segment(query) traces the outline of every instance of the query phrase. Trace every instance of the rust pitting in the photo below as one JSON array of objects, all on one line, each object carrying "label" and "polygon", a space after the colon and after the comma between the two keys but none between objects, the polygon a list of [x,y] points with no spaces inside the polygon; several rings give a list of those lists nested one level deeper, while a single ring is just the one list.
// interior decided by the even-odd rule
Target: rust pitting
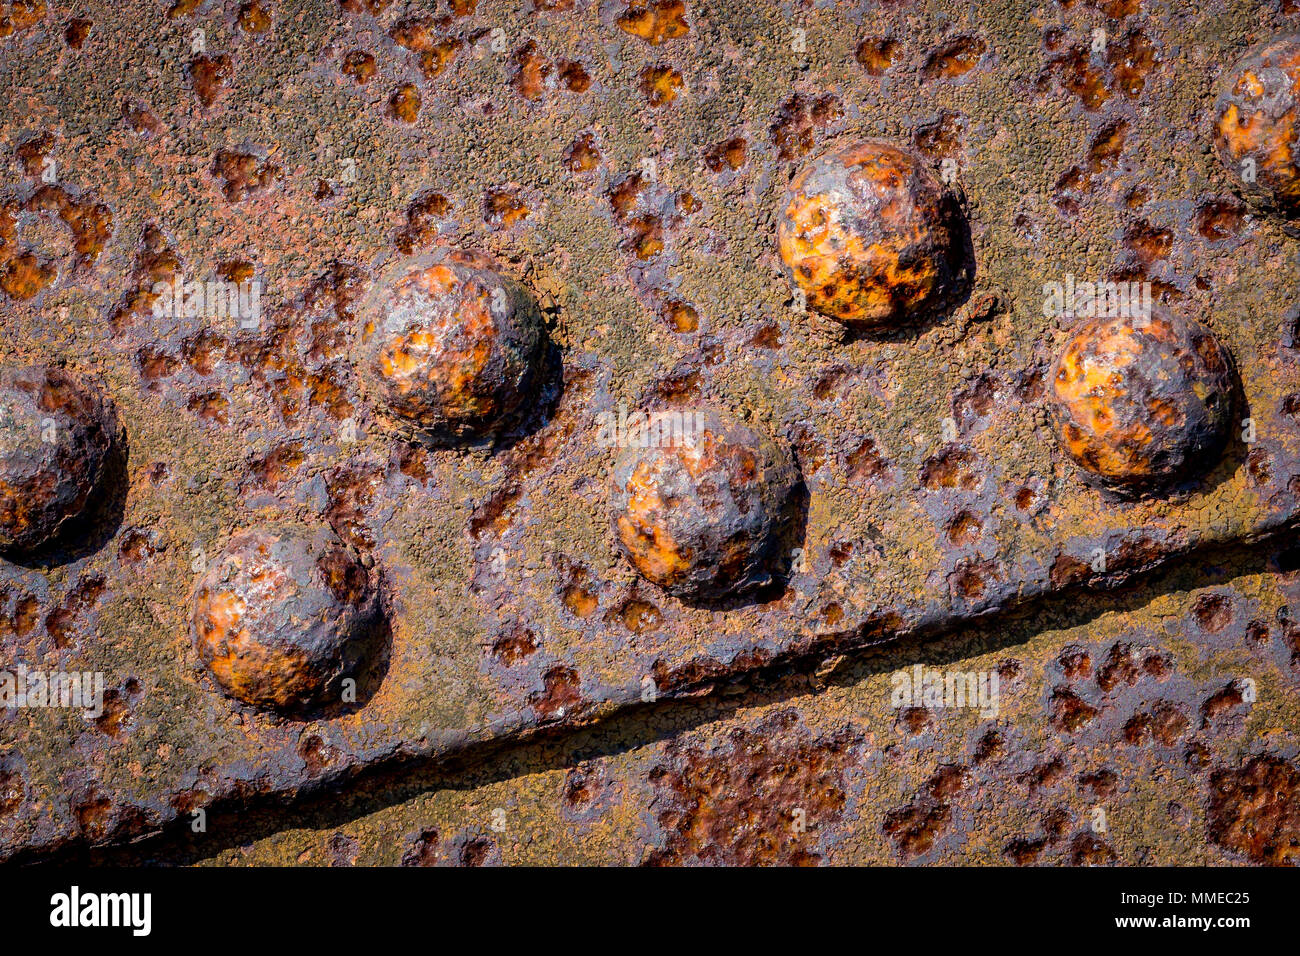
[{"label": "rust pitting", "polygon": [[[821,830],[841,820],[851,801],[847,779],[862,740],[849,729],[817,736],[797,726],[798,716],[791,710],[772,715],[753,728],[737,728],[714,746],[675,742],[669,745],[666,762],[651,769],[649,778],[657,794],[654,803],[657,824],[663,833],[662,843],[647,854],[642,864],[656,866],[689,863],[741,865],[817,865],[827,855],[819,840]],[[802,819],[803,829],[792,826]]]},{"label": "rust pitting", "polygon": [[[394,30],[407,12],[377,1],[347,0],[326,19],[346,31],[321,68],[288,86],[266,83],[287,24],[270,4],[234,3],[219,13],[231,38],[232,83],[201,111],[178,58],[172,89],[143,101],[108,95],[112,144],[153,186],[134,198],[96,170],[84,131],[50,104],[8,142],[17,149],[44,129],[57,134],[18,155],[14,169],[34,179],[48,158],[87,176],[27,207],[39,184],[21,182],[0,214],[0,277],[19,355],[45,356],[57,346],[36,310],[91,301],[86,361],[114,363],[110,388],[145,450],[132,470],[128,528],[85,561],[107,577],[107,601],[70,613],[68,584],[47,593],[28,569],[8,568],[0,632],[96,655],[86,636],[107,607],[155,635],[149,616],[169,617],[162,598],[122,611],[122,580],[147,591],[181,579],[190,542],[252,510],[279,508],[321,516],[398,568],[416,605],[433,574],[440,608],[411,607],[409,620],[455,618],[464,655],[409,622],[412,656],[439,664],[432,678],[410,664],[394,700],[321,728],[304,754],[259,716],[247,724],[247,760],[180,783],[163,757],[145,772],[165,792],[145,815],[124,810],[124,826],[151,823],[190,788],[234,801],[305,792],[349,763],[383,763],[390,740],[371,750],[348,737],[356,725],[407,727],[405,707],[471,683],[453,673],[465,655],[485,682],[471,689],[495,732],[537,720],[529,697],[551,710],[544,675],[557,665],[582,678],[551,680],[558,701],[577,683],[583,706],[636,703],[624,686],[651,672],[663,694],[693,694],[783,661],[912,637],[970,615],[1034,601],[1061,587],[1105,587],[1200,547],[1289,526],[1295,503],[1288,357],[1265,350],[1280,336],[1252,264],[1278,252],[1267,223],[1213,187],[1213,172],[1158,127],[1161,117],[1193,105],[1156,54],[1179,38],[1161,12],[1102,2],[1112,52],[1086,51],[1107,96],[1064,140],[1044,130],[1046,187],[1012,212],[986,172],[1013,158],[984,113],[988,90],[1034,93],[999,22],[980,23],[981,55],[927,21],[906,27],[891,7],[867,27],[879,44],[844,36],[832,65],[812,43],[804,76],[774,88],[761,63],[740,99],[713,93],[709,72],[727,73],[716,42],[715,12],[655,3],[603,3],[594,45],[572,35],[591,7],[540,1],[506,24],[510,43],[495,57],[472,4],[442,5],[423,35]],[[844,341],[791,312],[758,268],[789,162],[810,155],[833,135],[883,131],[932,160],[954,159],[979,200],[971,218],[991,275],[1016,242],[1029,275],[1062,252],[1062,228],[1109,235],[1118,270],[1173,287],[1201,307],[1241,360],[1262,436],[1239,477],[1223,461],[1211,483],[1167,501],[1117,505],[1036,452],[1052,440],[1037,418],[1042,393],[1017,391],[1017,373],[1058,344],[1023,289],[1015,306],[944,317],[894,338]],[[359,454],[338,437],[349,416],[368,426],[377,410],[348,369],[354,316],[336,276],[303,298],[291,273],[344,253],[364,262],[465,239],[488,246],[516,273],[565,304],[548,316],[569,359],[597,372],[580,402],[516,443],[470,451],[431,448],[363,429]],[[554,516],[598,499],[609,455],[585,438],[592,415],[636,394],[688,402],[727,401],[794,445],[804,474],[815,477],[813,526],[781,597],[716,613],[661,595],[615,558],[604,521],[554,543],[586,573],[545,572]],[[233,104],[279,88],[312,137],[327,117],[337,138],[346,118],[313,97],[338,84],[369,139],[355,190],[304,160],[296,142],[213,140],[189,118],[226,119]],[[286,292],[269,321],[251,335],[198,322],[161,323],[153,313],[153,283],[237,259]],[[1160,664],[1137,648],[1133,684],[1111,670],[1113,699],[1078,685],[1071,692],[1100,713],[1075,736],[1143,753],[1161,738],[1154,688]],[[1283,667],[1300,646],[1296,629],[1237,599],[1226,623],[1210,598],[1185,620],[1187,637],[1214,652],[1243,636]],[[62,18],[26,25],[8,50],[56,49],[64,69],[97,66],[117,21],[101,16],[75,57]],[[45,239],[77,234],[60,213],[74,203],[113,211],[100,252],[68,273]],[[1078,830],[1083,819],[1040,807],[1022,838],[1046,841],[1040,859],[1105,860]],[[659,164],[609,236],[577,224],[605,213],[601,194],[650,153]],[[1181,713],[1230,732],[1249,711],[1217,703],[1232,673],[1177,699]],[[509,54],[531,39],[548,73],[536,100],[511,93]],[[682,82],[673,101],[648,111],[637,90],[644,69],[674,70]],[[172,166],[181,139],[200,188],[194,217],[179,215]],[[457,136],[425,141],[446,108],[475,129],[480,159],[467,163]],[[411,80],[422,103],[409,126],[378,115],[397,84]],[[1072,5],[1048,55],[1088,43],[1089,12]],[[201,7],[186,0],[151,12],[177,32],[204,23]],[[489,646],[517,625],[537,646],[509,664]],[[1051,213],[1054,152],[1079,164]],[[458,532],[439,534],[452,499],[481,505]],[[534,578],[491,570],[494,547],[527,559]],[[460,745],[459,729],[408,744],[412,753],[437,754]],[[1205,194],[1179,198],[1163,163],[1209,185]],[[129,751],[147,710],[130,706],[114,742]],[[715,366],[661,344],[697,345],[698,333],[717,342]],[[350,50],[370,51],[371,82],[338,70]],[[150,707],[177,702],[167,674],[149,674]],[[459,703],[423,709],[419,720],[456,728]],[[878,71],[890,81],[878,115],[860,112]],[[1244,314],[1227,311],[1228,250],[1233,256]],[[954,796],[952,820],[935,846],[959,846],[964,822]],[[534,138],[545,145],[534,168],[508,159]],[[226,163],[229,181],[206,163],[221,148],[254,158]],[[485,859],[495,851],[468,838],[446,850]],[[1197,730],[1169,737],[1198,765]],[[218,698],[211,708],[177,708],[201,723],[226,712]],[[97,841],[129,835],[107,820],[86,830]],[[103,352],[96,337],[110,316],[118,341]],[[114,794],[116,766],[103,767],[99,794]],[[456,568],[473,564],[473,581],[457,595]],[[1043,104],[1076,109],[1046,83]],[[1096,670],[1105,670],[1107,646],[1088,648]],[[247,222],[249,210],[273,212],[275,223]],[[936,740],[945,721],[939,713],[921,739]],[[81,221],[91,247],[97,242],[94,214]],[[628,10],[645,37],[614,22]],[[874,372],[823,377],[835,365]],[[16,837],[40,846],[49,829]],[[167,534],[141,538],[147,520]],[[6,61],[23,78],[26,56]],[[282,167],[265,180],[257,163]],[[343,840],[337,858],[358,858]]]},{"label": "rust pitting", "polygon": [[1295,864],[1300,858],[1300,771],[1280,757],[1264,754],[1250,758],[1238,767],[1215,770],[1210,776],[1208,802],[1208,834],[1213,842],[1255,863],[1273,865]]}]

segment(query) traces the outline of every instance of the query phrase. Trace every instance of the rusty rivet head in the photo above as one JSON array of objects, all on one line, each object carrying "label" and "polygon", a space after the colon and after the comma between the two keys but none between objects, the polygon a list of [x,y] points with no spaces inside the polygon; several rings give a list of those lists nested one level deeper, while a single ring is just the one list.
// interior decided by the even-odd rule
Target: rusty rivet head
[{"label": "rusty rivet head", "polygon": [[1213,467],[1224,448],[1231,423],[1235,381],[1231,357],[1207,327],[1156,308],[1149,317],[1088,319],[1075,329],[1052,366],[1053,410],[1058,438],[1071,459],[1105,484],[1121,490],[1144,490],[1165,486]]},{"label": "rusty rivet head", "polygon": [[29,552],[51,542],[67,523],[82,515],[103,479],[117,427],[115,413],[100,389],[58,365],[0,369],[0,551]]},{"label": "rusty rivet head", "polygon": [[650,414],[674,416],[675,428],[648,428],[650,447],[628,447],[619,457],[612,473],[611,514],[615,534],[625,554],[642,575],[674,596],[690,599],[725,599],[757,589],[772,581],[799,477],[791,452],[747,426],[708,409]]},{"label": "rusty rivet head", "polygon": [[867,140],[830,153],[811,162],[791,181],[778,224],[778,248],[790,279],[802,291],[808,307],[854,328],[884,328],[933,312],[954,293],[960,272],[950,204],[939,181],[919,158],[888,143]]},{"label": "rusty rivet head", "polygon": [[1213,138],[1220,159],[1240,184],[1244,194],[1259,206],[1290,216],[1300,214],[1300,121],[1300,32],[1274,38],[1254,47],[1226,74],[1222,91],[1215,104]]},{"label": "rusty rivet head", "polygon": [[520,284],[488,268],[453,260],[409,270],[370,297],[363,318],[366,323],[361,370],[363,382],[392,422],[420,437],[443,443],[483,437],[502,429],[538,390],[544,334],[540,312],[532,296]]},{"label": "rusty rivet head", "polygon": [[273,523],[236,534],[198,583],[193,594],[191,636],[200,660],[226,694],[248,705],[283,712],[301,711],[342,701],[342,681],[354,673],[380,624],[382,614],[375,579],[363,565],[356,551],[328,528]]}]

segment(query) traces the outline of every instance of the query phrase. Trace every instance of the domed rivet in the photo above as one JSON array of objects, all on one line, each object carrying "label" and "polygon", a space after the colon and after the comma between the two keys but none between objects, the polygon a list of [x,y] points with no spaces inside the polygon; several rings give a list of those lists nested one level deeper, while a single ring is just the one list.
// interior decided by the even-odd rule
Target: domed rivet
[{"label": "domed rivet", "polygon": [[65,525],[83,514],[104,477],[117,427],[113,408],[97,387],[73,373],[55,365],[0,369],[0,552],[31,552],[52,541]]},{"label": "domed rivet", "polygon": [[217,684],[230,696],[248,705],[283,712],[297,712],[346,700],[341,682],[355,674],[380,627],[382,614],[376,581],[363,565],[357,552],[328,528],[273,523],[235,535],[194,588],[190,633],[198,656]]},{"label": "domed rivet", "polygon": [[1256,45],[1226,73],[1214,110],[1213,140],[1219,157],[1247,197],[1258,206],[1290,217],[1300,213],[1300,157],[1297,153],[1297,139],[1300,135],[1296,114],[1300,109],[1300,34],[1288,34]]},{"label": "domed rivet", "polygon": [[360,369],[363,384],[389,422],[415,437],[443,444],[482,438],[506,428],[539,392],[545,335],[540,312],[532,296],[517,282],[487,268],[449,261],[413,269],[370,296],[363,317],[365,321]]},{"label": "domed rivet", "polygon": [[954,207],[936,176],[915,155],[887,143],[867,140],[822,156],[804,168],[790,184],[778,222],[778,248],[787,273],[809,308],[849,326],[868,329],[887,328],[931,313],[954,297],[965,278],[960,260],[962,245],[955,234]]},{"label": "domed rivet", "polygon": [[615,463],[611,484],[611,514],[615,535],[624,553],[643,576],[674,596],[692,599],[711,599],[736,596],[771,583],[777,571],[783,526],[790,513],[800,478],[790,451],[746,425],[728,419],[713,408],[668,414],[682,417],[681,429],[650,429],[650,434],[674,439],[625,449]]},{"label": "domed rivet", "polygon": [[1149,318],[1128,317],[1085,320],[1075,329],[1052,366],[1052,407],[1058,439],[1072,460],[1107,485],[1120,489],[1141,489],[1165,485],[1212,468],[1224,448],[1232,420],[1235,382],[1231,358],[1209,329],[1199,323],[1156,309]]}]

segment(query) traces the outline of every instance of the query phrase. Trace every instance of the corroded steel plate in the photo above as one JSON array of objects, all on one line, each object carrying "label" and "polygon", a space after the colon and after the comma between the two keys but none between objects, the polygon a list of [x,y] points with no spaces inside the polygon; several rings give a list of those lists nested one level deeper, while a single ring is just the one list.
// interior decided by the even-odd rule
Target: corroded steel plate
[{"label": "corroded steel plate", "polygon": [[[718,694],[614,719],[565,737],[482,756],[453,775],[406,772],[358,783],[345,803],[328,794],[285,812],[213,818],[206,833],[103,852],[106,860],[173,863],[199,859],[215,865],[441,866],[652,863],[894,865],[1294,865],[1300,841],[1300,772],[1295,768],[1300,635],[1296,622],[1297,554],[1293,548],[1235,550],[1177,563],[1122,593],[1075,594],[1068,609],[1050,608],[957,630],[932,641],[880,648],[838,666],[754,681],[744,694]],[[926,673],[998,675],[997,712],[924,703],[898,708],[895,689],[919,663]]]},{"label": "corroded steel plate", "polygon": [[[545,728],[588,723],[653,697],[694,694],[768,664],[924,635],[1076,587],[1108,587],[1199,548],[1260,539],[1293,525],[1300,491],[1300,357],[1293,348],[1295,243],[1275,216],[1250,211],[1209,146],[1209,111],[1222,69],[1291,15],[1251,4],[945,4],[495,3],[134,3],[67,13],[31,1],[11,10],[0,44],[6,159],[0,216],[5,361],[62,362],[102,383],[126,432],[121,459],[89,526],[47,555],[0,564],[4,660],[11,666],[104,673],[109,691],[99,720],[66,710],[3,711],[3,854],[127,839],[215,806],[241,806],[342,784],[362,769],[445,755]],[[641,580],[615,547],[605,497],[615,450],[599,439],[609,415],[659,402],[718,406],[792,445],[806,486],[806,512],[780,593],[726,607],[691,606]],[[1158,304],[1208,325],[1236,361],[1242,393],[1229,449],[1204,479],[1159,496],[1125,500],[1087,484],[1057,446],[1046,407],[1049,367],[1072,322],[1044,316],[1045,288],[1069,279],[1149,282]],[[353,372],[365,296],[384,271],[438,247],[478,250],[531,289],[544,309],[561,368],[527,425],[494,446],[432,451],[382,429]],[[231,703],[205,676],[188,638],[189,596],[197,577],[237,530],[283,518],[326,522],[374,561],[390,607],[391,633],[355,707],[324,720],[278,718]],[[864,136],[910,147],[942,174],[964,205],[975,272],[968,298],[917,328],[857,336],[800,309],[776,257],[775,229],[787,182],[809,157]],[[153,289],[175,280],[259,281],[261,319],[158,313]]]}]

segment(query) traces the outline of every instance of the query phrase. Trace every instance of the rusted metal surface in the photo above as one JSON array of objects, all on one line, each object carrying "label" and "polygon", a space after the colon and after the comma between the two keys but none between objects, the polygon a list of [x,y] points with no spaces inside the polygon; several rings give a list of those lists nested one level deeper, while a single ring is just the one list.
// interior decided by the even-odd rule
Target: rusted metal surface
[{"label": "rusted metal surface", "polygon": [[[0,281],[8,364],[63,362],[100,379],[123,424],[123,473],[88,532],[37,562],[0,564],[5,660],[108,675],[114,718],[101,722],[59,710],[5,711],[1,854],[124,840],[207,808],[252,806],[345,787],[357,772],[446,757],[475,744],[600,721],[651,698],[688,697],[787,659],[829,658],[882,642],[913,648],[926,636],[1076,589],[1106,589],[1179,558],[1280,533],[1294,525],[1300,491],[1300,368],[1294,348],[1294,245],[1279,217],[1247,207],[1211,148],[1216,85],[1225,66],[1295,17],[1271,4],[1218,2],[1187,10],[1137,3],[840,4],[620,3],[473,4],[142,2],[70,12],[34,1],[9,5],[0,44],[6,159],[0,202]],[[1169,493],[1122,497],[1092,486],[1058,446],[1047,405],[1051,366],[1074,320],[1044,316],[1044,289],[1069,277],[1150,283],[1160,306],[1208,326],[1238,368],[1241,394],[1225,451],[1194,481]],[[681,600],[644,579],[622,554],[609,519],[608,478],[619,451],[597,437],[619,410],[710,406],[794,449],[807,498],[781,592],[719,607]],[[391,629],[383,677],[360,707],[308,720],[238,705],[203,681],[188,633],[189,595],[209,562],[240,530],[281,521],[326,522],[378,570]],[[557,353],[525,421],[499,441],[431,448],[395,431],[356,371],[365,348],[366,296],[435,248],[481,256],[535,298]],[[815,158],[866,139],[906,147],[961,197],[974,272],[965,302],[897,330],[864,334],[797,305],[776,244],[791,178]],[[213,280],[263,283],[259,321],[166,307],[160,285]],[[918,849],[966,784],[948,774],[890,819],[901,846]],[[693,769],[689,740],[673,752],[662,799],[682,808],[721,778]],[[837,737],[791,787],[830,785],[837,771],[865,774],[854,739]],[[1089,700],[1066,684],[1054,707],[1097,709],[1096,735],[1127,708]],[[1239,794],[1291,778],[1270,763],[1224,784]],[[733,745],[763,764],[766,724]],[[700,856],[690,842],[661,846],[663,863]],[[1008,768],[988,764],[980,785],[1011,787]],[[756,845],[739,854],[808,861]]]},{"label": "rusted metal surface", "polygon": [[[1070,605],[959,631],[919,646],[878,651],[829,670],[752,683],[743,694],[717,696],[584,730],[563,741],[523,747],[444,779],[395,780],[354,793],[346,811],[326,799],[252,827],[234,818],[179,846],[155,847],[127,859],[224,865],[402,865],[635,864],[1295,865],[1300,847],[1300,739],[1296,723],[1300,657],[1296,552],[1235,552],[1193,562],[1117,594],[1081,597]],[[931,705],[894,707],[898,678],[919,663],[928,670],[997,671],[1001,676],[998,713]]]}]

